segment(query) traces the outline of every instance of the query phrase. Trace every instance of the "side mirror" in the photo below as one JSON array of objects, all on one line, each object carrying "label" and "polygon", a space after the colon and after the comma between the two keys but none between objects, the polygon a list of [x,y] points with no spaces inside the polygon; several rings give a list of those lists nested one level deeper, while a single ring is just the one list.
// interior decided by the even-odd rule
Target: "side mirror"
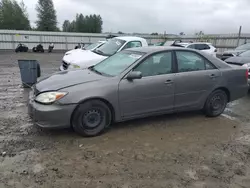
[{"label": "side mirror", "polygon": [[133,71],[129,73],[126,78],[129,80],[140,79],[142,78],[142,73],[139,71]]}]

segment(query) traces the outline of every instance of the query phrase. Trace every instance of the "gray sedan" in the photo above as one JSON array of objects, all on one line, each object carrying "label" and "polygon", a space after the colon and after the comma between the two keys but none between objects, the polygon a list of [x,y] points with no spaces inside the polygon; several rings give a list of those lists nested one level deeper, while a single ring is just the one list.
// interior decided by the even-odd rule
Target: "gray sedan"
[{"label": "gray sedan", "polygon": [[246,95],[248,88],[247,80],[248,78],[248,73],[246,68],[242,67],[233,68],[224,62],[216,58],[199,51],[188,49],[173,47],[148,47],[144,48],[128,49],[111,56],[100,63],[87,69],[60,72],[43,79],[36,84],[30,94],[29,108],[29,112],[36,124],[44,128],[71,127],[77,132],[84,136],[94,136],[100,133],[113,122],[119,122],[131,119],[182,111],[199,110],[203,110],[206,115],[212,117],[219,116],[224,110],[228,102],[238,99]]}]

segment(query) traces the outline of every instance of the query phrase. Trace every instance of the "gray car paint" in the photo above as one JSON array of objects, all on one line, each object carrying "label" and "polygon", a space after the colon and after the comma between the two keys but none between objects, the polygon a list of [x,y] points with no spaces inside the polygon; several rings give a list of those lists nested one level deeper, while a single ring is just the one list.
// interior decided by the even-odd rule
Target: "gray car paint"
[{"label": "gray car paint", "polygon": [[232,57],[225,60],[225,62],[230,63],[241,65],[248,63],[250,63],[250,57],[246,57],[236,56],[237,57]]},{"label": "gray car paint", "polygon": [[[242,67],[237,68],[233,68],[217,58],[196,50],[171,47],[147,47],[141,48],[128,49],[128,51],[143,52],[147,54],[137,61],[120,75],[113,77],[108,77],[97,74],[87,69],[83,70],[67,71],[53,75],[37,83],[36,88],[39,92],[52,91],[65,91],[69,94],[50,106],[52,109],[59,106],[65,114],[65,107],[68,114],[67,118],[61,116],[60,111],[53,111],[46,117],[49,119],[53,117],[63,118],[65,122],[69,123],[74,110],[78,104],[91,99],[99,99],[105,101],[114,113],[114,121],[117,122],[152,115],[162,114],[176,111],[197,110],[203,107],[207,98],[212,91],[218,88],[224,88],[228,90],[230,94],[229,102],[244,96],[247,92],[248,88],[245,73],[246,69]],[[174,52],[178,50],[191,51],[201,55],[209,61],[217,68],[213,70],[198,71],[160,75],[150,77],[144,77],[141,79],[130,81],[126,79],[126,75],[137,65],[142,62],[147,57],[159,52],[170,51]],[[39,116],[43,116],[41,111],[42,105],[31,100],[29,105],[32,109],[32,113],[39,111]],[[47,125],[52,127],[57,126],[54,120],[52,125]],[[40,117],[36,117],[37,124],[39,124]],[[166,84],[169,79],[171,82]]]}]

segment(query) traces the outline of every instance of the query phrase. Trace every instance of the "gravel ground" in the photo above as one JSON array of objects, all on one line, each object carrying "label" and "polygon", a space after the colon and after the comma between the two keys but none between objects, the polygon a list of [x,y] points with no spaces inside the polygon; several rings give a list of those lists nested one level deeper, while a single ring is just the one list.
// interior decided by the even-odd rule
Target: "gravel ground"
[{"label": "gravel ground", "polygon": [[41,63],[42,75],[49,74],[57,70],[63,54],[36,54],[28,53],[24,54],[0,53],[0,188],[66,188],[70,187],[75,188],[81,187],[92,188],[121,188],[153,187],[176,188],[250,188],[250,130],[249,126],[250,114],[250,95],[244,98],[229,104],[224,114],[217,118],[207,118],[200,112],[185,113],[155,117],[127,122],[114,125],[103,135],[92,138],[82,138],[71,130],[43,130],[33,125],[27,114],[27,102],[28,90],[21,87],[19,70],[16,63],[17,59],[36,59]]}]

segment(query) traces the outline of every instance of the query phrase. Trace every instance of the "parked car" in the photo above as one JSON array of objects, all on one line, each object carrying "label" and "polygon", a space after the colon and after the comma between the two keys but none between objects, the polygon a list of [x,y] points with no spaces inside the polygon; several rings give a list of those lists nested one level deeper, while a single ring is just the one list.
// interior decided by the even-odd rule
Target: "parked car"
[{"label": "parked car", "polygon": [[222,55],[221,59],[224,60],[225,60],[230,57],[234,57],[237,56],[242,53],[248,50],[250,50],[250,43],[249,43],[242,45],[238,47],[234,50],[225,51]]},{"label": "parked car", "polygon": [[177,44],[184,46],[182,47],[189,48],[199,50],[214,56],[215,58],[216,56],[217,49],[210,43],[200,42],[195,42],[193,43],[179,43]]},{"label": "parked car", "polygon": [[165,46],[172,46],[188,48],[199,50],[214,56],[215,58],[216,56],[217,49],[210,43],[202,42],[183,42],[180,40],[176,40],[174,41],[166,41],[164,45]]},{"label": "parked car", "polygon": [[124,37],[115,37],[111,39],[109,39],[106,43],[92,51],[86,50],[82,50],[72,51],[65,54],[62,61],[62,64],[59,69],[62,71],[65,70],[73,69],[78,68],[85,68],[96,64],[118,52],[124,50],[128,48],[137,47],[144,47],[148,46],[147,42],[144,38],[136,37],[122,36]]},{"label": "parked car", "polygon": [[38,44],[35,48],[34,46],[32,50],[34,52],[40,52],[44,53],[44,49],[42,44]]},{"label": "parked car", "polygon": [[46,128],[56,128],[72,127],[75,131],[84,136],[94,136],[100,133],[113,122],[119,122],[137,118],[182,111],[197,110],[203,110],[207,116],[214,117],[219,116],[224,110],[228,102],[238,99],[246,95],[248,89],[247,78],[247,69],[243,67],[234,68],[219,59],[205,53],[186,48],[168,47],[145,47],[124,50],[108,58],[97,64],[86,69],[76,69],[72,71],[64,71],[54,74],[43,79],[37,83],[30,94],[29,107],[29,113],[37,125]]},{"label": "parked car", "polygon": [[246,51],[242,53],[237,56],[231,57],[226,59],[225,62],[233,66],[242,66],[247,68],[249,72],[248,73],[248,83],[250,87],[250,50],[249,50],[247,51]]},{"label": "parked car", "polygon": [[28,47],[25,45],[20,43],[20,45],[19,43],[15,50],[16,53],[21,52],[28,52]]}]

